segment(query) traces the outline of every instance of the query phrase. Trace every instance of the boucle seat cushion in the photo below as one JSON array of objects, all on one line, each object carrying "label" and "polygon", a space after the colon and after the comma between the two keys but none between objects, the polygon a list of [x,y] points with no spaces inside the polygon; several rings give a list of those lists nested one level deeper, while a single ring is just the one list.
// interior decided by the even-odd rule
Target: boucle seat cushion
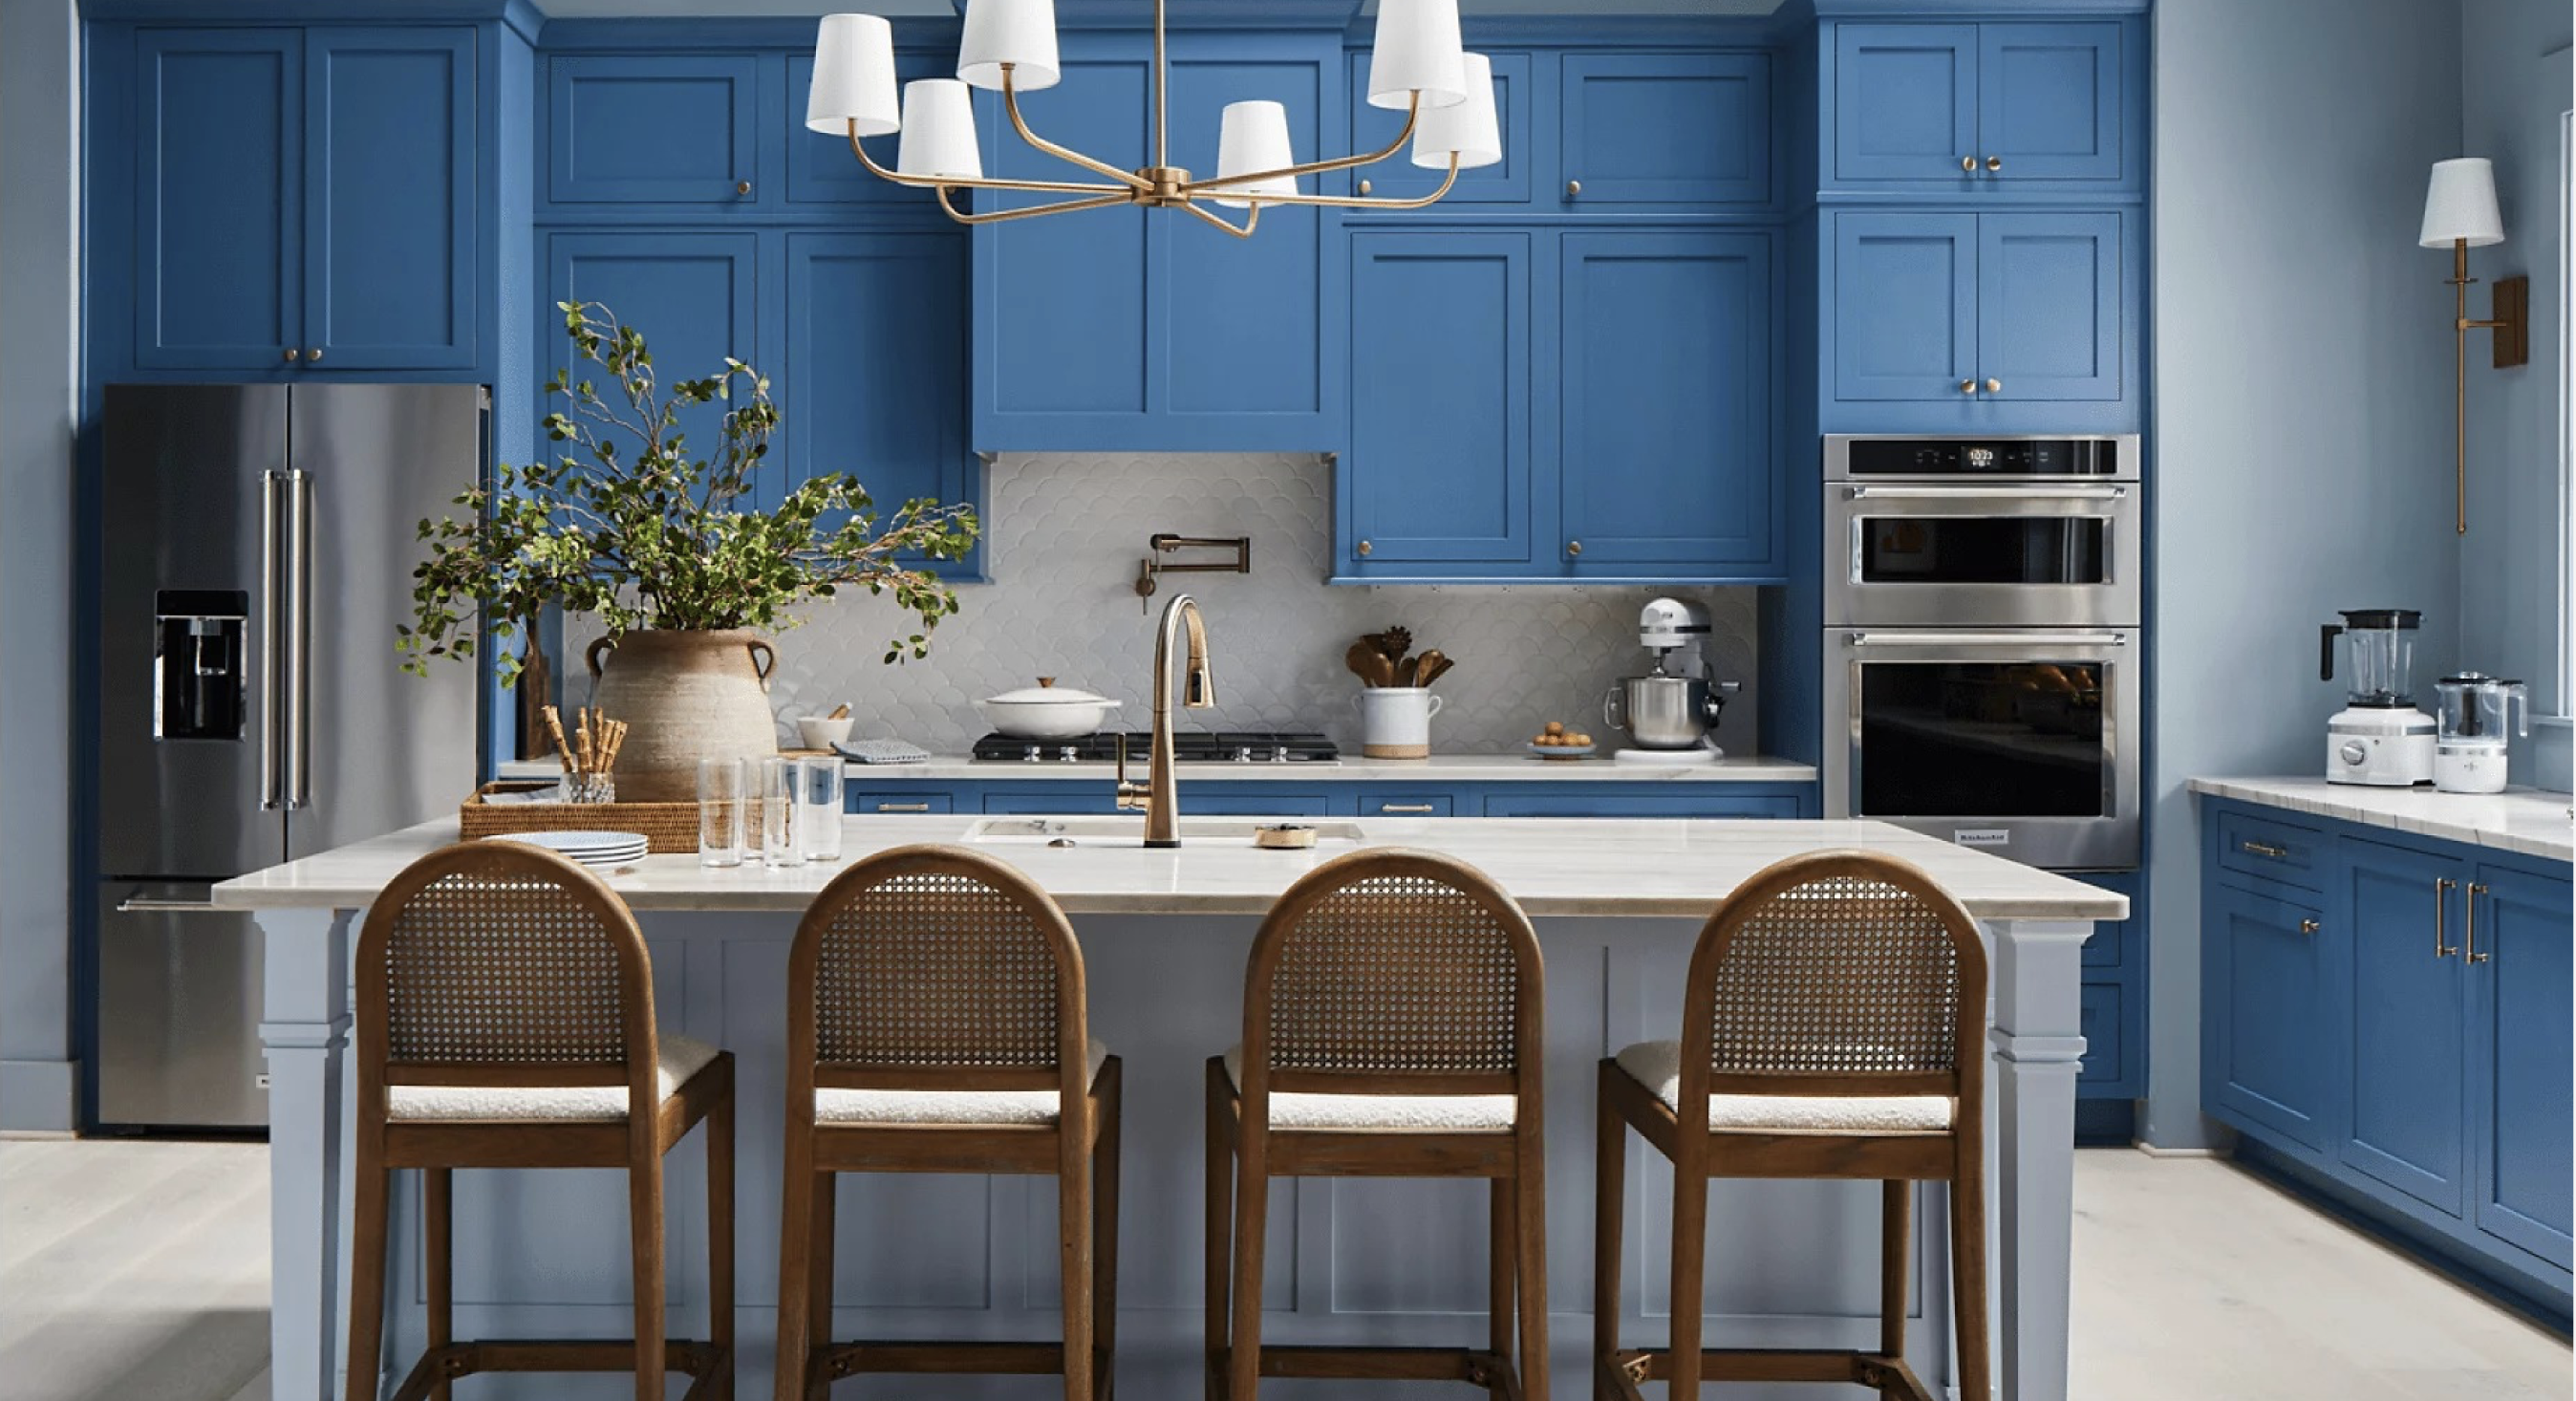
[{"label": "boucle seat cushion", "polygon": [[[1054,1090],[974,1090],[960,1091],[822,1088],[816,1090],[816,1118],[819,1123],[874,1125],[936,1124],[1001,1126],[1052,1124],[1059,1119],[1061,1092]],[[1087,1045],[1086,1085],[1095,1081],[1110,1052],[1102,1042],[1093,1038]]]},{"label": "boucle seat cushion", "polygon": [[[1711,1130],[1772,1133],[1855,1134],[1939,1133],[1950,1129],[1954,1105],[1948,1096],[1815,1096],[1711,1094],[1709,1117]],[[1616,1064],[1669,1107],[1678,1107],[1681,1048],[1679,1041],[1659,1041],[1630,1045],[1616,1054]]]},{"label": "boucle seat cushion", "polygon": [[[387,1087],[387,1108],[390,1121],[617,1121],[626,1118],[629,1092],[627,1086],[519,1087],[396,1085]],[[658,1075],[660,1096],[665,1099],[717,1057],[718,1047],[686,1036],[669,1035],[658,1038]]]},{"label": "boucle seat cushion", "polygon": [[[1269,1125],[1272,1129],[1369,1132],[1507,1132],[1516,1122],[1517,1097],[1512,1095],[1382,1095],[1275,1091],[1269,1095]],[[1240,1043],[1225,1052],[1224,1062],[1228,1077],[1240,1093],[1242,1052]]]}]

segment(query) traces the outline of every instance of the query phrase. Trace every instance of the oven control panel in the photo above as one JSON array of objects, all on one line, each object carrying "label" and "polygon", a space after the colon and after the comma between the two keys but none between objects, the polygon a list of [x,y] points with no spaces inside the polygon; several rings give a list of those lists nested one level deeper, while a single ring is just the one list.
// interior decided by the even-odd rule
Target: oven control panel
[{"label": "oven control panel", "polygon": [[2049,478],[2135,478],[2139,475],[2138,438],[2126,435],[2093,437],[2000,437],[1996,438],[1837,436],[1827,438],[1826,476],[1830,479],[1874,477]]}]

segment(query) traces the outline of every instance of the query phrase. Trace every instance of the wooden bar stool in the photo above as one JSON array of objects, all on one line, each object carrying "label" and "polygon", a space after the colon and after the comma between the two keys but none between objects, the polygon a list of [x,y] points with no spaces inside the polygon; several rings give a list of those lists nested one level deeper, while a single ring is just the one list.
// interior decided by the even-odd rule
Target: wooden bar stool
[{"label": "wooden bar stool", "polygon": [[[1951,1182],[1950,1241],[1961,1397],[1989,1398],[1982,1144],[1987,958],[1972,919],[1917,866],[1880,854],[1850,850],[1790,858],[1759,872],[1717,909],[1699,937],[1688,972],[1681,1040],[1634,1044],[1600,1063],[1595,1280],[1596,1397],[1636,1398],[1642,1381],[1667,1380],[1672,1398],[1696,1397],[1700,1380],[1837,1382],[1878,1389],[1884,1397],[1935,1398],[1903,1358],[1912,1182]],[[1877,1351],[1700,1350],[1707,1185],[1717,1178],[1879,1179],[1883,1185],[1881,1332]],[[1674,1164],[1670,1347],[1623,1350],[1617,1346],[1626,1129],[1631,1126]]]},{"label": "wooden bar stool", "polygon": [[[1325,862],[1292,885],[1263,922],[1249,960],[1242,1044],[1207,1064],[1206,1322],[1210,1400],[1255,1401],[1260,1376],[1464,1380],[1503,1396],[1546,1401],[1548,1364],[1541,1069],[1543,969],[1535,934],[1516,903],[1477,869],[1444,856],[1400,850],[1366,850]],[[1260,1330],[1268,1180],[1275,1176],[1461,1177],[1490,1180],[1489,1341],[1486,1349],[1263,1347]],[[1517,1295],[1518,1366],[1512,1348]]]},{"label": "wooden bar stool", "polygon": [[[587,869],[536,846],[480,840],[433,851],[399,874],[371,907],[359,941],[356,986],[355,1208],[347,1401],[375,1401],[382,1362],[389,1191],[394,1170],[420,1169],[423,1183],[428,1347],[394,1392],[394,1401],[447,1398],[453,1379],[486,1371],[633,1371],[638,1401],[661,1401],[669,1370],[691,1376],[690,1401],[731,1396],[733,1361],[733,1056],[697,1040],[657,1034],[649,954],[630,910]],[[628,1172],[635,1336],[611,1341],[453,1341],[451,1181],[457,1168],[623,1168]],[[706,1124],[711,1319],[707,1342],[665,1340],[663,1156],[701,1120]]]},{"label": "wooden bar stool", "polygon": [[[791,952],[777,1401],[821,1397],[835,1379],[863,1373],[1062,1374],[1067,1401],[1109,1396],[1115,1320],[1120,1061],[1088,1036],[1083,961],[1071,926],[1054,900],[1011,866],[962,847],[923,845],[891,849],[853,864],[819,893],[801,923]],[[1062,1343],[835,1343],[831,1338],[835,1174],[845,1172],[1053,1174],[1058,1178]]]}]

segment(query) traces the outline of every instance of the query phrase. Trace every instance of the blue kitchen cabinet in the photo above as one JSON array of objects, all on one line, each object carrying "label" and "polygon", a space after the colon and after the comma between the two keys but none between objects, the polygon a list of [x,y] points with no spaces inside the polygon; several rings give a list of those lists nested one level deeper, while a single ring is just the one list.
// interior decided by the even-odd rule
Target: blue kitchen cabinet
[{"label": "blue kitchen cabinet", "polygon": [[1975,149],[1983,176],[2000,184],[2050,181],[2111,183],[2123,179],[2124,27],[2117,21],[2054,23],[1992,23],[1980,26],[1978,69],[1978,137]]},{"label": "blue kitchen cabinet", "polygon": [[[1533,55],[1525,50],[1488,52],[1493,74],[1498,125],[1504,156],[1494,164],[1460,171],[1453,186],[1434,209],[1527,205],[1531,203],[1537,154],[1532,144],[1533,116],[1540,102]],[[1381,162],[1325,177],[1334,191],[1391,199],[1422,198],[1440,186],[1447,169],[1428,169],[1412,164],[1410,139],[1394,155]],[[1362,51],[1349,56],[1348,108],[1351,154],[1383,149],[1403,130],[1405,112],[1375,107],[1366,100],[1370,55]]]},{"label": "blue kitchen cabinet", "polygon": [[2114,211],[1985,213],[1978,216],[1977,287],[1977,368],[1980,401],[2110,401],[2122,398],[2122,216]]},{"label": "blue kitchen cabinet", "polygon": [[1767,203],[1772,197],[1769,60],[1763,53],[1574,52],[1561,56],[1558,190],[1566,208],[1606,206],[1738,205]]},{"label": "blue kitchen cabinet", "polygon": [[[804,121],[814,62],[810,50],[786,55],[785,115],[789,129],[786,134],[785,205],[792,210],[855,206],[882,208],[938,218],[930,192],[890,181],[867,170],[852,152],[846,134],[828,135],[807,130]],[[954,55],[899,49],[896,55],[897,82],[954,75]],[[890,170],[896,160],[898,138],[891,134],[867,138],[869,155]],[[766,199],[766,192],[756,183],[755,197]]]},{"label": "blue kitchen cabinet", "polygon": [[1558,791],[1489,794],[1484,801],[1485,817],[1578,818],[1789,819],[1801,816],[1798,798],[1784,793],[1736,792],[1713,785],[1689,785],[1683,792],[1625,793]]},{"label": "blue kitchen cabinet", "polygon": [[1350,234],[1351,417],[1349,450],[1338,466],[1340,575],[1361,578],[1410,572],[1476,577],[1526,573],[1533,563],[1532,236],[1524,231],[1367,231]]},{"label": "blue kitchen cabinet", "polygon": [[[614,385],[604,368],[578,360],[556,302],[597,302],[644,336],[664,393],[675,380],[720,374],[727,355],[757,365],[761,348],[754,294],[758,239],[749,233],[555,232],[548,237],[548,296],[540,321],[545,375],[559,367],[571,368],[574,382],[589,378],[606,398],[614,395]],[[682,409],[679,428],[690,438],[692,453],[715,451],[725,404],[721,401]],[[564,405],[559,395],[548,402],[549,412]]]},{"label": "blue kitchen cabinet", "polygon": [[[1335,803],[1327,792],[1299,790],[1269,781],[1230,786],[1183,783],[1179,810],[1184,824],[1193,817],[1323,817],[1333,814]],[[980,809],[988,815],[1105,815],[1119,812],[1109,785],[1082,786],[1059,784],[1046,787],[985,792]]]},{"label": "blue kitchen cabinet", "polygon": [[760,194],[758,60],[750,54],[696,53],[559,53],[548,58],[546,193],[556,206],[657,204],[700,207],[748,204]]},{"label": "blue kitchen cabinet", "polygon": [[1874,211],[1833,214],[1833,271],[1830,293],[1833,398],[1839,401],[1956,401],[1974,397],[1978,343],[1978,216],[1971,213]]},{"label": "blue kitchen cabinet", "polygon": [[2128,919],[2098,922],[2082,950],[2084,1035],[2087,1041],[2078,1092],[2083,1099],[2126,1100],[2144,1097],[2147,1087],[2147,939],[2146,889],[2141,871],[2069,873],[2071,878],[2127,896],[2132,905]]},{"label": "blue kitchen cabinet", "polygon": [[410,29],[351,27],[307,30],[304,57],[305,234],[302,303],[307,364],[340,369],[471,369],[478,349],[476,32],[464,27]]},{"label": "blue kitchen cabinet", "polygon": [[1977,26],[1957,24],[1847,23],[1834,26],[1832,174],[1837,182],[1968,180],[1961,163],[1978,157]]},{"label": "blue kitchen cabinet", "polygon": [[2464,927],[2464,883],[2447,855],[2348,837],[2339,842],[2338,862],[2346,874],[2352,997],[2349,1094],[2340,1154],[2345,1165],[2454,1218],[2464,1211],[2468,1172],[2466,1053],[2468,1010],[2459,937]]},{"label": "blue kitchen cabinet", "polygon": [[277,369],[303,346],[303,33],[293,28],[145,29],[134,35],[137,103],[134,363],[140,368],[229,371]]},{"label": "blue kitchen cabinet", "polygon": [[2337,975],[2338,959],[2348,963],[2349,935],[2326,924],[2322,909],[2272,890],[2212,882],[2203,887],[2202,937],[2206,984],[2225,995],[2203,998],[2204,1100],[2223,1120],[2273,1131],[2312,1159],[2331,1157],[2335,1084],[2350,1021],[2349,1003]]},{"label": "blue kitchen cabinet", "polygon": [[2143,66],[2131,61],[2131,28],[2120,20],[1967,24],[1898,22],[1843,23],[1833,26],[1829,151],[1833,185],[1897,185],[1964,193],[2008,191],[2017,187],[2118,186],[2137,177],[2123,147]]},{"label": "blue kitchen cabinet", "polygon": [[[1270,207],[1251,238],[1238,238],[1181,212],[1124,206],[975,228],[973,446],[980,450],[1207,451],[1338,449],[1345,435],[1338,223],[1310,208]],[[1254,91],[1287,103],[1293,146],[1303,154],[1325,145],[1324,113],[1341,103],[1342,52],[1330,36],[1180,34],[1172,41],[1170,163],[1212,173],[1222,104]],[[1067,34],[1061,85],[1022,97],[1022,114],[1039,135],[1126,170],[1150,163],[1152,66],[1128,35]],[[1013,133],[997,95],[978,94],[987,167],[997,177],[1098,182],[1102,177],[1039,152]],[[982,196],[984,209],[1022,208],[1071,196]],[[1240,227],[1248,210],[1210,209]]]},{"label": "blue kitchen cabinet", "polygon": [[2565,1270],[2571,1267],[2571,1228],[2576,1228],[2570,1183],[2576,1183],[2576,1152],[2571,1152],[2570,1100],[2576,1100],[2569,1049],[2576,1027],[2571,1025],[2571,885],[2569,879],[2487,862],[2475,867],[2464,913],[2475,920],[2475,950],[2486,962],[2468,966],[2473,1000],[2469,1057],[2473,1174],[2472,1218],[2480,1233]]},{"label": "blue kitchen cabinet", "polygon": [[1559,483],[1566,570],[1571,577],[1656,575],[1759,582],[1776,571],[1771,367],[1778,361],[1769,234],[1730,232],[1567,232],[1560,241]]}]

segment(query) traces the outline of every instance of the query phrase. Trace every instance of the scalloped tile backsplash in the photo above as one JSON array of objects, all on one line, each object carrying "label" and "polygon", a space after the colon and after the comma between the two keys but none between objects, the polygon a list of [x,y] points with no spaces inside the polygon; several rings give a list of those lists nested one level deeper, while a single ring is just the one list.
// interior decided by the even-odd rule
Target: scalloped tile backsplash
[{"label": "scalloped tile backsplash", "polygon": [[[1205,613],[1220,705],[1182,714],[1184,725],[1207,729],[1322,729],[1350,752],[1358,750],[1357,680],[1344,669],[1343,652],[1357,635],[1399,623],[1413,630],[1416,649],[1438,647],[1458,664],[1434,689],[1444,700],[1432,732],[1437,753],[1515,750],[1545,719],[1558,718],[1614,742],[1600,718],[1601,697],[1614,679],[1643,669],[1633,619],[1646,599],[1672,592],[1708,603],[1715,621],[1709,653],[1720,676],[1748,683],[1726,708],[1718,739],[1732,753],[1755,751],[1755,589],[1664,589],[1565,585],[1327,587],[1332,505],[1328,466],[1311,454],[1003,454],[990,471],[987,519],[989,584],[959,586],[962,613],[941,624],[928,660],[882,665],[886,640],[912,631],[890,602],[859,595],[808,608],[805,625],[780,635],[771,698],[791,743],[794,717],[851,704],[860,736],[898,737],[941,753],[962,753],[986,728],[971,703],[1046,675],[1123,700],[1127,727],[1147,727],[1154,613],[1177,591],[1193,594]],[[1166,575],[1147,612],[1132,590],[1147,536],[1155,532],[1251,538],[1252,573]],[[595,632],[577,618],[566,627],[569,656]]]}]

